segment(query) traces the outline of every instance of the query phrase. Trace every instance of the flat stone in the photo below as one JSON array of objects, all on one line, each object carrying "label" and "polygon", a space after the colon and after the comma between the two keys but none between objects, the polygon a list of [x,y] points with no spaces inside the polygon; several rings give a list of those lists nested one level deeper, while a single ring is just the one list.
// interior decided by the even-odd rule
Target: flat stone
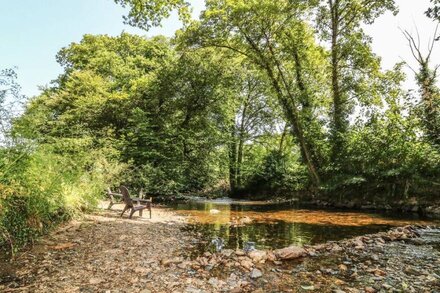
[{"label": "flat stone", "polygon": [[278,259],[285,260],[294,259],[305,256],[307,253],[307,252],[304,248],[296,246],[291,246],[282,249],[278,249],[274,251],[274,253],[277,257]]},{"label": "flat stone", "polygon": [[262,277],[263,273],[258,269],[255,268],[251,271],[250,276],[252,279],[256,279]]}]

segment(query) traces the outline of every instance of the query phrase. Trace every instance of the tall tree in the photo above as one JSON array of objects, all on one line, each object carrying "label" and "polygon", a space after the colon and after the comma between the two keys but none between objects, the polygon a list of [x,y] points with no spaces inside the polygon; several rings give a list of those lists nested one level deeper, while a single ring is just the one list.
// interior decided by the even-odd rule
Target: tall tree
[{"label": "tall tree", "polygon": [[372,40],[362,31],[362,24],[372,24],[376,18],[387,11],[398,12],[393,0],[326,0],[319,6],[317,23],[322,39],[328,42],[330,46],[331,88],[332,98],[331,128],[332,150],[332,159],[338,163],[344,155],[344,139],[349,123],[349,117],[352,112],[354,103],[366,88],[358,85],[367,80],[380,69],[379,60],[371,51],[370,44]]},{"label": "tall tree", "polygon": [[244,68],[237,68],[235,75],[237,78],[237,91],[233,98],[233,103],[236,104],[232,117],[230,128],[231,136],[229,146],[229,180],[232,193],[243,187],[243,176],[242,172],[245,153],[245,143],[251,144],[256,142],[258,138],[274,131],[275,125],[278,121],[276,112],[265,81],[258,72],[249,68],[249,66],[244,66]]},{"label": "tall tree", "polygon": [[300,148],[303,160],[309,171],[312,182],[316,185],[320,184],[318,147],[313,143],[312,134],[315,128],[319,134],[321,127],[316,119],[316,109],[320,106],[322,89],[315,91],[321,77],[320,66],[315,66],[323,61],[323,52],[315,43],[312,32],[306,22],[302,19],[311,8],[308,3],[300,3],[288,1],[279,1],[275,3],[271,1],[223,1],[213,0],[206,3],[206,10],[202,15],[201,23],[193,26],[197,41],[202,46],[211,46],[231,50],[246,57],[248,61],[256,65],[267,78],[273,92],[275,94]]},{"label": "tall tree", "polygon": [[431,58],[436,42],[435,40],[440,37],[437,33],[438,31],[438,24],[433,39],[429,45],[428,52],[425,54],[422,53],[422,49],[420,43],[420,36],[415,37],[407,31],[404,31],[404,35],[408,42],[412,54],[418,65],[418,70],[412,70],[415,74],[417,83],[419,87],[421,96],[421,103],[423,111],[422,120],[428,139],[440,149],[440,90],[437,84],[438,71],[440,67],[440,64],[432,67],[431,62]]}]

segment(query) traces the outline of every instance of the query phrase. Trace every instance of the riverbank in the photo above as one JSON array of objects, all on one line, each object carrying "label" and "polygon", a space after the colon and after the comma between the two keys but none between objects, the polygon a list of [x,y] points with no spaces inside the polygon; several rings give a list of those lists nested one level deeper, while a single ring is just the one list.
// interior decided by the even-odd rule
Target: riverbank
[{"label": "riverbank", "polygon": [[383,199],[374,200],[365,198],[366,199],[350,198],[351,199],[340,198],[336,199],[331,197],[320,197],[312,199],[297,198],[292,200],[304,206],[326,208],[332,208],[353,210],[366,211],[383,211],[401,213],[413,213],[433,218],[440,218],[440,203],[436,200],[422,200],[415,198],[401,199],[394,201],[383,201]]},{"label": "riverbank", "polygon": [[198,237],[184,228],[186,219],[167,209],[154,208],[152,220],[138,217],[132,220],[119,218],[118,205],[114,211],[102,211],[65,225],[44,238],[31,249],[22,253],[11,263],[2,263],[0,274],[0,291],[5,292],[186,292],[343,292],[433,292],[440,289],[440,231],[417,227],[397,228],[387,232],[324,244],[270,251],[255,251],[248,253],[238,250],[224,250],[219,253],[206,253],[197,256]]}]

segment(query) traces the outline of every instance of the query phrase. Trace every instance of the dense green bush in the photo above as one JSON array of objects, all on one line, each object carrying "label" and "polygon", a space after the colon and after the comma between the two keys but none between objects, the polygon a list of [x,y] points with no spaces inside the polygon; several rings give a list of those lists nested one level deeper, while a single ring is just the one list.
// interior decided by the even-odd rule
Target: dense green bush
[{"label": "dense green bush", "polygon": [[109,150],[102,149],[96,150],[90,149],[90,142],[86,140],[66,139],[49,144],[45,144],[32,148],[15,147],[15,149],[2,150],[0,182],[0,246],[7,244],[14,252],[20,247],[31,241],[55,225],[96,207],[99,199],[103,196],[103,192],[110,182],[113,184],[124,167],[110,159]]}]

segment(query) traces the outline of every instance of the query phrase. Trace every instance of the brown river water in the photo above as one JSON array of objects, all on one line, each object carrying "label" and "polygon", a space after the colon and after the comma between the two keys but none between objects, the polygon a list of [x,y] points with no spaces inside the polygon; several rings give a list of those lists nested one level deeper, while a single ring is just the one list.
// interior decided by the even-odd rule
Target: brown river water
[{"label": "brown river water", "polygon": [[344,210],[316,209],[305,209],[287,203],[279,204],[264,202],[236,201],[228,199],[210,200],[195,199],[187,202],[174,204],[172,208],[179,214],[189,217],[188,229],[198,234],[202,244],[209,245],[213,239],[220,238],[224,241],[223,248],[243,248],[248,242],[253,242],[256,248],[261,249],[279,248],[294,245],[314,244],[344,239],[356,236],[384,231],[396,226],[402,226],[410,224],[438,225],[440,221],[424,218],[416,214],[405,214],[351,211]]}]

